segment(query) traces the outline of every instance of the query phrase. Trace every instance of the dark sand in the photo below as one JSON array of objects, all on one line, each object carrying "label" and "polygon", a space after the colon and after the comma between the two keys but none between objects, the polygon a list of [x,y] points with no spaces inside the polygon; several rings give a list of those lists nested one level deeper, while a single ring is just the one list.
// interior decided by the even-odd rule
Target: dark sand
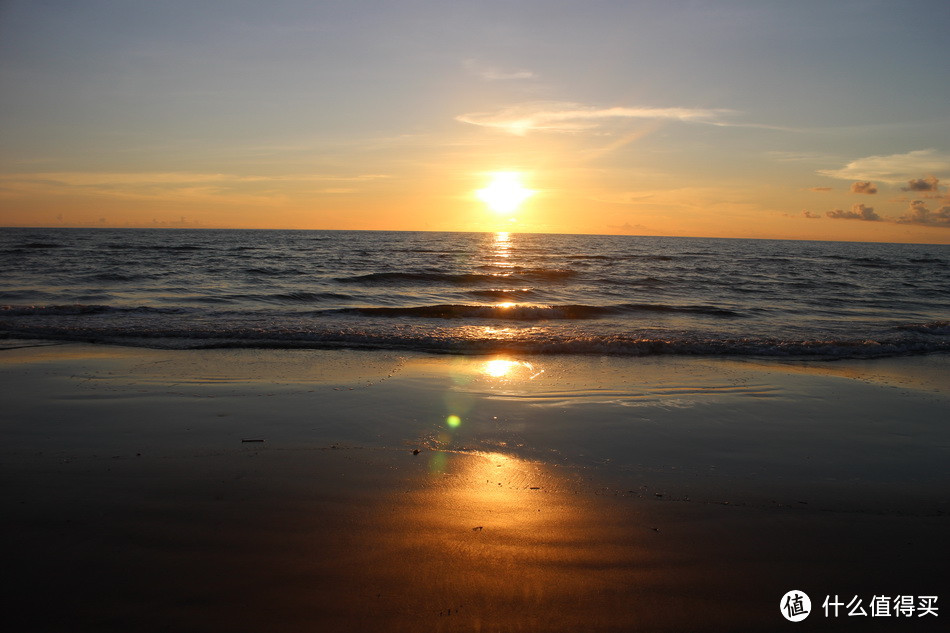
[{"label": "dark sand", "polygon": [[[491,359],[341,351],[161,351],[69,345],[0,350],[3,512],[5,630],[28,631],[765,631],[778,630],[939,631],[947,617],[950,505],[950,358],[928,357],[859,362],[789,363],[688,359],[532,358],[519,365],[487,364]],[[938,595],[938,618],[825,617],[820,604],[827,594],[869,602],[874,595]],[[812,615],[796,625],[782,619],[778,601],[791,588],[806,591],[814,601]],[[460,417],[457,428],[446,424],[448,414]]]}]

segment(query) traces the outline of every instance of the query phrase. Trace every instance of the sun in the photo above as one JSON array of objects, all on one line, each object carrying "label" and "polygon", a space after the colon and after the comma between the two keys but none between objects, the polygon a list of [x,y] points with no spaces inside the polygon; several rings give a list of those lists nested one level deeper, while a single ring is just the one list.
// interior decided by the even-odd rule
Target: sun
[{"label": "sun", "polygon": [[490,209],[500,214],[507,214],[516,211],[524,201],[536,193],[536,192],[523,186],[520,172],[493,172],[491,176],[491,182],[484,188],[476,191],[477,197],[488,205]]}]

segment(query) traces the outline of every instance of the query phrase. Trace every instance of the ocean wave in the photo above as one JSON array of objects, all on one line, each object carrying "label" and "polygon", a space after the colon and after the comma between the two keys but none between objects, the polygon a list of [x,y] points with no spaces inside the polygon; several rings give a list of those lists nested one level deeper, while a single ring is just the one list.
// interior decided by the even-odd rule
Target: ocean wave
[{"label": "ocean wave", "polygon": [[0,233],[0,265],[5,281],[0,306],[0,336],[49,334],[67,339],[128,343],[139,337],[154,346],[203,344],[388,346],[418,350],[477,352],[508,347],[541,353],[663,353],[801,355],[880,355],[940,351],[950,344],[946,274],[950,253],[945,246],[892,245],[512,234],[504,250],[484,236],[387,232],[199,231],[40,229],[8,229]]},{"label": "ocean wave", "polygon": [[580,254],[565,255],[562,259],[573,260],[593,260],[619,262],[628,261],[653,262],[659,262],[674,261],[678,259],[688,259],[684,257],[669,255],[642,254],[623,253],[614,255]]},{"label": "ocean wave", "polygon": [[430,328],[375,330],[336,327],[303,329],[236,326],[232,327],[157,327],[153,324],[141,325],[36,325],[8,330],[0,320],[0,338],[27,338],[138,346],[167,349],[245,348],[256,349],[317,349],[334,348],[379,349],[437,353],[478,354],[500,353],[521,354],[642,356],[729,356],[798,359],[818,358],[827,360],[876,358],[950,352],[950,340],[942,338],[914,339],[826,339],[722,338],[670,333],[659,336],[597,335],[570,335],[554,330],[526,330],[523,336],[501,339],[486,335],[467,333],[461,335],[455,328],[435,329]]},{"label": "ocean wave", "polygon": [[412,253],[420,253],[444,255],[459,255],[458,251],[451,251],[443,249],[412,248],[404,248],[402,249],[394,249],[395,252]]},{"label": "ocean wave", "polygon": [[297,276],[307,274],[300,270],[292,268],[285,268],[258,266],[253,267],[248,267],[244,269],[245,273],[250,275],[271,276]]},{"label": "ocean wave", "polygon": [[386,284],[427,284],[437,282],[449,284],[470,284],[488,282],[498,282],[500,275],[473,274],[469,273],[463,274],[455,274],[431,272],[381,272],[358,275],[334,278],[336,282],[347,284],[361,284],[365,285]]},{"label": "ocean wave", "polygon": [[130,250],[133,251],[156,251],[161,252],[165,251],[176,252],[192,252],[208,250],[215,250],[215,247],[186,244],[145,244],[122,242],[115,242],[103,245],[103,247],[111,250],[122,251]]},{"label": "ocean wave", "polygon": [[[576,304],[542,305],[519,304],[442,304],[411,306],[358,306],[315,311],[313,316],[356,315],[370,317],[444,319],[488,319],[522,321],[565,320],[584,320],[637,312],[659,314],[689,314],[728,318],[735,318],[745,316],[733,310],[717,306],[649,304],[594,305]],[[69,316],[113,313],[120,314],[178,314],[194,312],[201,308],[134,306],[114,306],[102,304],[65,304],[67,305],[22,306],[12,305],[0,306],[0,316],[15,317],[40,316]],[[290,292],[270,295],[232,295],[197,297],[190,303],[230,303],[234,301],[260,301],[270,303],[314,303],[323,300],[350,300],[348,295],[336,293]]]},{"label": "ocean wave", "polygon": [[354,314],[363,316],[396,317],[412,317],[434,319],[488,319],[524,321],[596,319],[613,315],[640,312],[660,314],[694,314],[730,318],[742,317],[742,313],[715,306],[682,306],[659,304],[635,304],[601,305],[568,304],[554,305],[500,304],[496,305],[441,304],[405,307],[350,307],[327,311],[338,314]]},{"label": "ocean wave", "polygon": [[189,309],[181,307],[151,307],[147,306],[129,307],[112,306],[103,304],[69,304],[65,305],[25,306],[10,305],[0,306],[0,317],[56,316],[75,316],[105,314],[160,314],[164,315],[188,313]]},{"label": "ocean wave", "polygon": [[111,271],[104,271],[85,276],[83,279],[91,281],[109,281],[126,282],[141,281],[155,278],[156,276],[152,275],[138,274],[125,272]]},{"label": "ocean wave", "polygon": [[264,296],[259,298],[266,301],[288,302],[295,303],[312,303],[327,300],[343,301],[354,299],[351,295],[341,293],[327,292],[315,292],[297,291],[295,292],[278,293]]},{"label": "ocean wave", "polygon": [[829,254],[821,257],[828,259],[846,262],[854,266],[869,268],[885,268],[895,265],[896,262],[880,257],[871,257],[849,256],[843,255]]},{"label": "ocean wave", "polygon": [[743,314],[736,311],[721,307],[704,305],[690,306],[691,305],[684,306],[660,304],[624,304],[619,307],[628,312],[682,313],[685,314],[697,314],[721,317],[728,317],[732,318],[745,316]]},{"label": "ocean wave", "polygon": [[515,298],[525,298],[533,296],[537,294],[536,290],[529,288],[520,288],[518,289],[479,289],[466,291],[465,294],[471,296],[485,299],[508,300]]},{"label": "ocean wave", "polygon": [[646,277],[614,278],[603,278],[597,279],[595,283],[602,285],[609,285],[625,287],[646,287],[657,288],[672,285],[670,280],[651,276]]},{"label": "ocean wave", "polygon": [[0,300],[12,301],[17,300],[28,300],[37,296],[35,295],[43,295],[48,293],[44,293],[32,290],[23,290],[19,289],[17,290],[11,289],[9,290],[0,290]]},{"label": "ocean wave", "polygon": [[434,318],[439,319],[489,319],[523,321],[535,321],[561,319],[588,319],[601,317],[617,313],[619,309],[609,306],[569,305],[547,306],[517,305],[479,305],[446,304],[409,307],[364,307],[342,308],[331,312],[342,314],[356,314],[361,316]]},{"label": "ocean wave", "polygon": [[164,251],[173,251],[192,252],[210,250],[215,250],[213,247],[185,244],[179,244],[177,245],[173,244],[171,245],[153,245],[142,247],[147,250]]},{"label": "ocean wave", "polygon": [[667,255],[652,255],[638,254],[629,256],[632,259],[644,260],[649,261],[673,261],[679,258],[675,256]]},{"label": "ocean wave", "polygon": [[583,254],[567,255],[564,259],[575,260],[594,260],[611,261],[615,261],[622,258],[615,256],[599,255]]},{"label": "ocean wave", "polygon": [[365,285],[388,284],[415,285],[423,284],[468,285],[484,283],[491,283],[496,284],[500,281],[515,282],[519,280],[530,281],[553,281],[569,279],[578,275],[577,271],[566,269],[521,269],[514,272],[506,272],[493,274],[473,273],[415,272],[377,272],[345,277],[336,277],[334,281],[345,284],[358,284]]},{"label": "ocean wave", "polygon": [[15,248],[24,249],[49,249],[64,248],[65,246],[64,244],[48,242],[27,242],[29,243],[22,244]]},{"label": "ocean wave", "polygon": [[934,321],[926,323],[903,324],[895,327],[896,330],[915,332],[923,334],[940,335],[950,335],[950,321]]}]

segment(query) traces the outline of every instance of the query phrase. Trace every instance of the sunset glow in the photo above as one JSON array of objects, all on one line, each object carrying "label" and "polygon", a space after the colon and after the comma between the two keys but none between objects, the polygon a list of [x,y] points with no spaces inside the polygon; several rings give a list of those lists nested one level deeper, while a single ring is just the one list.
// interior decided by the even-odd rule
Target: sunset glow
[{"label": "sunset glow", "polygon": [[204,4],[113,3],[91,0],[71,8],[28,2],[10,3],[0,14],[4,35],[1,127],[7,132],[0,150],[0,226],[396,230],[594,234],[950,243],[950,120],[946,116],[950,82],[916,80],[940,72],[920,51],[942,51],[950,22],[944,3],[922,0],[905,3],[839,3],[819,10],[807,3],[610,3],[569,5],[554,13],[540,0],[516,3],[485,0],[476,11],[462,3],[385,4],[379,7],[277,0],[270,5],[232,4],[216,9]]},{"label": "sunset glow", "polygon": [[476,192],[477,197],[481,200],[493,211],[500,214],[510,214],[517,210],[523,202],[535,194],[535,192],[525,187],[521,181],[521,174],[514,172],[498,172],[493,174],[490,183],[484,188]]}]

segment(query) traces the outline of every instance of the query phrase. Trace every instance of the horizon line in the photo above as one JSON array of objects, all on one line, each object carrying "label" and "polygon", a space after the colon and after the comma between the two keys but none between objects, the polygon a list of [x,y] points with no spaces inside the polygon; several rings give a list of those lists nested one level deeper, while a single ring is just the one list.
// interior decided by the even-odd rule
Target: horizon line
[{"label": "horizon line", "polygon": [[405,229],[344,229],[290,228],[204,226],[109,226],[97,225],[51,226],[14,225],[12,226],[0,226],[0,230],[14,229],[31,230],[91,230],[192,231],[281,231],[346,232],[409,233],[451,233],[496,234],[500,233],[530,235],[551,235],[679,239],[746,240],[796,242],[845,243],[853,244],[909,244],[923,246],[950,246],[950,243],[908,241],[904,242],[867,240],[855,240],[777,237],[750,237],[699,235],[656,235],[621,233],[576,233],[551,231],[477,230]]}]

